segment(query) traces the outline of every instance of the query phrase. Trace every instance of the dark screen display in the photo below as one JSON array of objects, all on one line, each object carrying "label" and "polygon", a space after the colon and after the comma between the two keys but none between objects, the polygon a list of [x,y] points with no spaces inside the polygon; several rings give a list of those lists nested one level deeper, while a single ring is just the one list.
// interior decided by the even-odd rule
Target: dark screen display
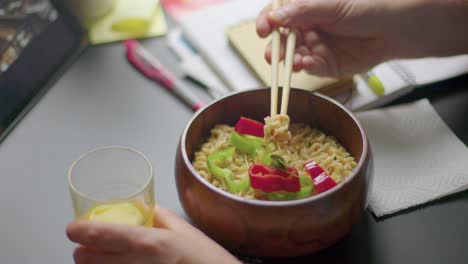
[{"label": "dark screen display", "polygon": [[7,0],[5,1],[0,1],[0,77],[8,69],[21,54],[23,50],[27,47],[34,38],[46,29],[48,25],[57,19],[57,11],[48,0]]},{"label": "dark screen display", "polygon": [[62,15],[49,0],[0,0],[0,141],[13,124],[28,107],[35,97],[43,90],[46,83],[60,67],[80,46],[80,36],[70,25],[69,21]]}]

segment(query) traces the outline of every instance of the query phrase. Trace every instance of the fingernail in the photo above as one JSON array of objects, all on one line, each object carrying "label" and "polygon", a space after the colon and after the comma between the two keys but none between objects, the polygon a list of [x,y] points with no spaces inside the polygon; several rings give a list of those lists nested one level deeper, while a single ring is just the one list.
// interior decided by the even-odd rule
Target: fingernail
[{"label": "fingernail", "polygon": [[278,22],[285,20],[287,17],[287,12],[283,9],[279,8],[281,9],[274,10],[269,13],[271,19]]},{"label": "fingernail", "polygon": [[302,60],[303,66],[308,68],[313,66],[314,60],[312,56],[304,56]]}]

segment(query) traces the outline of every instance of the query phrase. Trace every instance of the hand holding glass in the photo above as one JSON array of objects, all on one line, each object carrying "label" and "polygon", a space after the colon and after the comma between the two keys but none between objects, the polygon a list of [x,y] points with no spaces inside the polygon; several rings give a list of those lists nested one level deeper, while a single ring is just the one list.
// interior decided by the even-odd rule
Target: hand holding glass
[{"label": "hand holding glass", "polygon": [[153,169],[149,161],[144,155],[137,151],[129,148],[113,146],[93,150],[80,157],[71,167],[68,176],[70,191],[76,218],[133,225],[137,225],[150,227],[153,225],[154,201]]}]

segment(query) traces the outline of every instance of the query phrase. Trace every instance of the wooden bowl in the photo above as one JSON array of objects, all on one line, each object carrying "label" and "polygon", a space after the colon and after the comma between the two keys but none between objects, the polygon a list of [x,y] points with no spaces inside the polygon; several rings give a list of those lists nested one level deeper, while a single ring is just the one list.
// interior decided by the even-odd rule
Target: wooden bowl
[{"label": "wooden bowl", "polygon": [[337,186],[323,193],[304,199],[289,201],[267,201],[244,199],[217,188],[200,176],[191,164],[194,154],[209,135],[210,130],[217,124],[223,123],[233,126],[241,115],[262,121],[270,112],[270,89],[256,89],[232,94],[213,102],[196,113],[183,130],[176,153],[176,181],[179,198],[185,211],[196,226],[213,239],[229,250],[242,254],[267,257],[283,257],[309,254],[330,246],[345,236],[360,218],[367,205],[367,199],[373,173],[373,165],[370,147],[365,131],[353,114],[337,102],[325,96],[298,89],[291,89],[290,94],[288,114],[292,123],[302,122],[319,129],[335,137],[354,157],[358,163],[352,174]]}]

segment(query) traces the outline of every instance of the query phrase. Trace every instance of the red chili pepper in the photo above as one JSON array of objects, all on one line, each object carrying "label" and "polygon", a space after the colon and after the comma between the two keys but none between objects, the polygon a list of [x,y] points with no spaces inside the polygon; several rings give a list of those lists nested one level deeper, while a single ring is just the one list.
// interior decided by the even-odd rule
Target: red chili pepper
[{"label": "red chili pepper", "polygon": [[308,172],[312,179],[315,189],[320,193],[324,192],[332,188],[338,184],[314,161],[311,161],[304,164],[305,170]]},{"label": "red chili pepper", "polygon": [[257,189],[269,193],[277,191],[296,192],[300,190],[300,182],[298,177],[298,173],[297,169],[293,168],[289,168],[285,171],[269,166],[263,164],[255,163],[250,166],[249,170],[249,174],[250,182],[252,188]]},{"label": "red chili pepper", "polygon": [[240,134],[246,134],[258,137],[264,137],[264,127],[263,123],[260,122],[249,118],[241,117],[236,124],[234,128],[235,131]]}]

